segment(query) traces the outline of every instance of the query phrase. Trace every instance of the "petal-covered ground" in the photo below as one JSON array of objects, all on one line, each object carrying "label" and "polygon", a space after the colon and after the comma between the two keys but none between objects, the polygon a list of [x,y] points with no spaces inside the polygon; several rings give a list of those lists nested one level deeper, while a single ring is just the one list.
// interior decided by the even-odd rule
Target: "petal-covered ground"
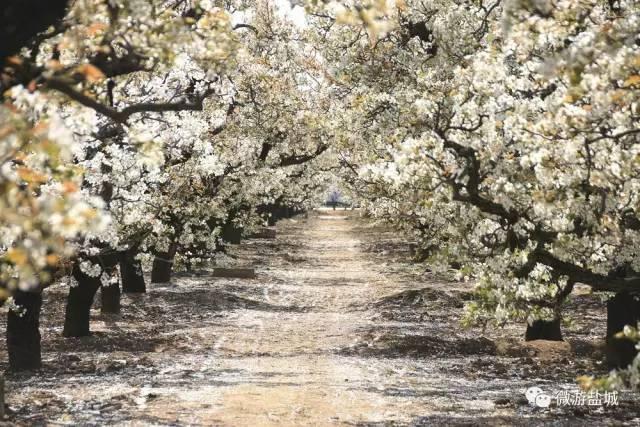
[{"label": "petal-covered ground", "polygon": [[7,374],[7,397],[10,421],[22,424],[226,425],[231,426],[294,425],[532,425],[553,423],[561,425],[640,423],[640,405],[634,394],[620,393],[620,406],[578,405],[542,409],[530,406],[523,392],[534,385],[551,394],[565,390],[576,393],[576,375],[602,372],[600,343],[604,332],[604,305],[597,296],[575,295],[569,308],[574,322],[565,326],[566,343],[522,342],[523,325],[497,330],[465,330],[459,324],[464,302],[470,298],[470,285],[442,280],[424,272],[424,266],[411,264],[408,246],[401,235],[360,218],[358,211],[320,211],[278,223],[276,239],[253,239],[233,248],[236,265],[257,268],[257,279],[212,278],[206,271],[176,276],[172,284],[150,285],[148,295],[124,296],[122,316],[104,316],[95,308],[92,318],[93,335],[79,340],[60,337],[66,289],[60,285],[46,290],[42,324],[44,368],[36,374]]}]

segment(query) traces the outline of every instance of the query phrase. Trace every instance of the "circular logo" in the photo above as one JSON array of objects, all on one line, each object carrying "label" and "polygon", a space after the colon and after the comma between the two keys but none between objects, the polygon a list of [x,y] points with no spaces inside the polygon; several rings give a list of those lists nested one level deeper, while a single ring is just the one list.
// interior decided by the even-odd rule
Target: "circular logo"
[{"label": "circular logo", "polygon": [[535,403],[538,407],[543,408],[547,408],[550,406],[551,402],[551,396],[548,395],[544,393],[542,393],[537,396],[535,400]]},{"label": "circular logo", "polygon": [[551,403],[551,396],[547,395],[540,387],[534,386],[526,389],[525,395],[529,403],[530,404],[542,408],[548,408]]}]

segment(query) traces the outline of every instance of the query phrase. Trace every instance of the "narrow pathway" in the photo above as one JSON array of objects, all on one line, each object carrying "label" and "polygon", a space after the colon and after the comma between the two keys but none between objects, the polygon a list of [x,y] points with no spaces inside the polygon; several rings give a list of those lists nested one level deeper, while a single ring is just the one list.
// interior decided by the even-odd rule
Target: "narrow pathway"
[{"label": "narrow pathway", "polygon": [[223,391],[215,418],[235,425],[298,424],[322,424],[337,421],[343,422],[378,421],[397,418],[406,412],[405,404],[381,396],[376,390],[390,380],[391,371],[382,371],[369,360],[338,355],[339,350],[354,344],[359,338],[358,330],[370,324],[363,308],[378,298],[387,286],[384,277],[361,250],[362,243],[353,232],[354,218],[343,211],[328,211],[310,219],[303,228],[295,230],[296,236],[286,235],[299,245],[290,256],[295,262],[286,269],[276,266],[266,271],[277,283],[266,290],[270,302],[292,308],[291,312],[242,312],[237,319],[238,325],[256,325],[237,334],[231,334],[223,345],[225,352],[245,356],[238,360],[224,360],[230,368],[246,368],[245,374],[260,380],[241,384]]}]

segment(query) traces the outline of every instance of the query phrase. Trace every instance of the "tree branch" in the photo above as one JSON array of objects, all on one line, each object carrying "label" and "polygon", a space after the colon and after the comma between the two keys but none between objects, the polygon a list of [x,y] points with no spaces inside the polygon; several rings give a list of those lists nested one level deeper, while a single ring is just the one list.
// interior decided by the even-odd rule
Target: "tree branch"
[{"label": "tree branch", "polygon": [[282,157],[279,166],[282,167],[302,164],[314,159],[327,150],[330,146],[323,144],[317,148],[315,152],[311,154],[299,155],[294,155],[283,158]]},{"label": "tree branch", "polygon": [[128,106],[121,110],[117,110],[101,103],[92,98],[77,91],[60,79],[50,78],[45,81],[46,87],[62,93],[79,103],[94,110],[118,123],[125,124],[132,115],[145,112],[166,112],[189,111],[201,111],[203,107],[203,101],[215,91],[213,89],[209,89],[192,101],[183,101],[172,103],[141,103]]},{"label": "tree branch", "polygon": [[232,27],[232,30],[243,29],[243,28],[248,29],[252,31],[256,34],[258,34],[258,30],[253,26],[249,24],[239,23]]},{"label": "tree branch", "polygon": [[552,268],[560,274],[569,276],[571,282],[579,282],[591,286],[594,290],[599,291],[619,292],[624,291],[640,291],[640,275],[634,275],[630,277],[624,277],[620,278],[594,273],[587,269],[559,259],[547,251],[542,250],[534,253],[535,260]]}]

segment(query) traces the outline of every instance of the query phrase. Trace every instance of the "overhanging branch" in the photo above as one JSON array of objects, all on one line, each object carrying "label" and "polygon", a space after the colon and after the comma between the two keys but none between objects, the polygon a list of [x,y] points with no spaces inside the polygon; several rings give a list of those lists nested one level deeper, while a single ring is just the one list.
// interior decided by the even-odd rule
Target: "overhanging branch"
[{"label": "overhanging branch", "polygon": [[109,118],[118,123],[125,124],[132,115],[145,112],[167,112],[190,111],[202,111],[204,100],[214,92],[214,89],[209,89],[192,101],[183,101],[172,103],[144,103],[134,104],[119,110],[108,106],[99,102],[92,98],[77,91],[64,81],[54,78],[46,79],[45,87],[55,90],[64,94],[75,101]]},{"label": "overhanging branch", "polygon": [[559,259],[547,251],[539,251],[534,254],[534,259],[539,262],[552,268],[560,274],[569,276],[571,282],[579,282],[591,286],[594,290],[599,291],[617,292],[626,291],[640,291],[640,275],[618,278],[595,273],[587,269]]},{"label": "overhanging branch", "polygon": [[294,155],[282,158],[279,164],[280,167],[284,167],[288,166],[299,165],[305,163],[314,159],[326,151],[330,146],[323,144],[318,147],[314,153],[302,155]]}]

